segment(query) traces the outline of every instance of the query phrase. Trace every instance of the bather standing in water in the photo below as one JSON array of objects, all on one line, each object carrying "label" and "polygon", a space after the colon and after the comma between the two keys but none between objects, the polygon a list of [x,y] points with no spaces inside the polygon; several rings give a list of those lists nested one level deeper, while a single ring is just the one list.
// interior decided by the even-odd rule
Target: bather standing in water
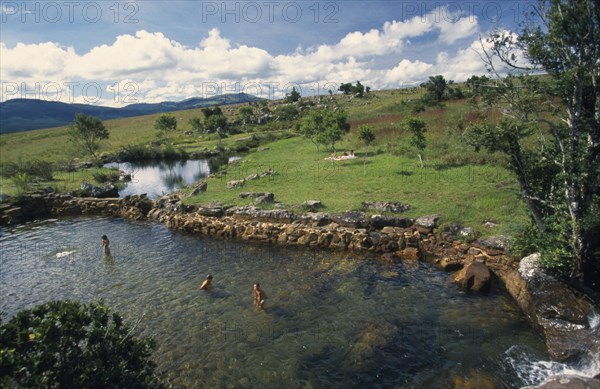
[{"label": "bather standing in water", "polygon": [[107,235],[102,235],[101,240],[102,238],[102,245],[104,253],[104,254],[109,255],[111,254],[109,246],[109,240],[107,237]]},{"label": "bather standing in water", "polygon": [[256,282],[253,286],[254,304],[259,308],[263,308],[263,306],[267,297],[265,293],[261,288],[260,290],[260,284]]},{"label": "bather standing in water", "polygon": [[205,290],[213,289],[212,288],[212,282],[213,276],[209,274],[205,279],[203,283],[201,284],[200,289]]}]

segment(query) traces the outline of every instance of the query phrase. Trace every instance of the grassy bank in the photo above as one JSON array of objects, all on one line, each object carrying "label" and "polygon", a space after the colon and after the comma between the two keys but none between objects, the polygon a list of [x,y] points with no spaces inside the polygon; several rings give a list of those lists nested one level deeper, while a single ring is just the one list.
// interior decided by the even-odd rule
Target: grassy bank
[{"label": "grassy bank", "polygon": [[[423,90],[376,91],[361,99],[344,96],[324,96],[313,101],[315,105],[339,106],[346,111],[352,130],[337,146],[340,151],[354,149],[357,159],[333,162],[325,160],[329,153],[295,134],[296,123],[278,122],[247,128],[247,132],[222,138],[215,134],[203,135],[190,131],[188,119],[202,116],[200,109],[175,112],[179,127],[167,146],[190,154],[215,148],[236,150],[248,145],[251,150],[239,163],[225,167],[226,171],[208,180],[208,191],[187,199],[186,203],[237,205],[250,204],[251,200],[238,198],[241,191],[269,191],[275,193],[276,201],[296,207],[306,200],[321,200],[325,211],[359,210],[363,201],[396,201],[409,204],[412,208],[406,215],[415,216],[436,213],[442,215],[444,224],[460,223],[472,227],[484,235],[506,232],[526,219],[525,207],[518,195],[518,186],[511,174],[502,167],[503,159],[494,154],[477,153],[465,144],[461,134],[466,126],[482,119],[473,113],[473,108],[467,100],[450,101],[438,106],[426,107],[419,103]],[[67,127],[0,135],[0,163],[4,165],[27,159],[59,165],[66,161],[84,160],[68,141]],[[127,145],[148,145],[156,141],[156,131],[153,127],[157,114],[140,117],[105,121],[110,133],[110,139],[102,143],[100,153],[113,155]],[[422,170],[401,122],[408,116],[415,116],[427,122],[427,147],[424,154],[425,166]],[[65,172],[58,169],[50,181],[38,180],[38,186],[52,186],[62,191],[77,189],[81,181],[93,176],[94,169]],[[227,181],[242,179],[254,173],[261,173],[269,169],[275,171],[276,175],[246,182],[242,189],[227,189]],[[358,138],[358,128],[361,124],[371,126],[376,136],[375,142],[367,148]],[[0,183],[0,191],[11,194],[16,190],[10,181],[4,177]],[[236,117],[238,105],[222,108],[230,121]],[[484,227],[484,221],[494,221],[499,227]],[[492,115],[487,121],[498,119]]]}]

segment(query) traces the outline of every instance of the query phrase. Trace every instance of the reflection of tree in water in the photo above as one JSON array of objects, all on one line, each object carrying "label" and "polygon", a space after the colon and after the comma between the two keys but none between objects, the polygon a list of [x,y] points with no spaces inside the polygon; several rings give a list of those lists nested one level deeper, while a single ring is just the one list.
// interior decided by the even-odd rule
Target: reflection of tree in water
[{"label": "reflection of tree in water", "polygon": [[161,181],[168,191],[173,191],[181,187],[185,186],[184,180],[182,174],[177,171],[176,166],[181,163],[177,161],[162,161],[159,166],[160,174]]}]

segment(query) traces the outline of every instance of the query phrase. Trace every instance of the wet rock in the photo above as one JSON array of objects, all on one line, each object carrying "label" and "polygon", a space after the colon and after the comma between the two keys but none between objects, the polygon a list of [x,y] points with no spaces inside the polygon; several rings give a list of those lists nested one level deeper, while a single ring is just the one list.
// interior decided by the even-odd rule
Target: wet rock
[{"label": "wet rock", "polygon": [[346,362],[349,368],[355,371],[365,371],[370,369],[377,365],[376,355],[378,350],[380,350],[391,344],[392,341],[397,334],[398,328],[389,322],[384,320],[369,320],[356,338],[356,340],[346,355]]},{"label": "wet rock", "polygon": [[416,247],[406,247],[406,248],[396,251],[395,254],[402,260],[415,261],[419,260],[422,256],[420,250]]},{"label": "wet rock", "polygon": [[521,308],[535,328],[544,335],[549,353],[554,359],[563,360],[580,357],[590,352],[595,353],[600,352],[600,328],[590,328],[588,317],[593,311],[593,307],[582,297],[578,297],[565,285],[548,274],[536,264],[540,254],[533,254],[522,259],[517,270],[507,274],[505,278],[507,289]]},{"label": "wet rock", "polygon": [[367,228],[369,225],[369,221],[366,214],[362,212],[353,211],[349,211],[341,214],[332,215],[331,220],[339,225],[344,227],[359,228]]},{"label": "wet rock", "polygon": [[402,213],[407,211],[410,209],[410,205],[397,202],[363,202],[362,205],[364,210],[369,210],[382,211],[396,213]]},{"label": "wet rock", "polygon": [[557,376],[550,377],[543,383],[539,385],[534,387],[530,386],[522,389],[600,389],[600,380],[592,378],[574,375],[563,375]]},{"label": "wet rock", "polygon": [[454,280],[461,288],[468,291],[483,292],[487,292],[490,290],[492,277],[490,270],[482,263],[476,262],[472,262],[461,270],[455,275]]},{"label": "wet rock", "polygon": [[394,253],[385,253],[381,255],[380,258],[382,262],[389,265],[397,263],[401,261],[401,258]]},{"label": "wet rock", "polygon": [[455,260],[447,258],[442,258],[437,261],[437,263],[444,271],[448,272],[452,272],[461,270],[464,266],[462,262],[458,260],[455,259]]}]

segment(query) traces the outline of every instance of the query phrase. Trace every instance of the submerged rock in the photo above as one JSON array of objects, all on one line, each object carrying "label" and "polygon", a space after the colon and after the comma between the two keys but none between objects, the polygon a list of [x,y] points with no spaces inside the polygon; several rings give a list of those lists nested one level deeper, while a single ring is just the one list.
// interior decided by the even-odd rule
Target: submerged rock
[{"label": "submerged rock", "polygon": [[592,378],[573,375],[563,375],[561,376],[557,376],[551,377],[544,383],[534,387],[530,386],[522,389],[600,389],[600,380]]},{"label": "submerged rock", "polygon": [[374,358],[377,351],[382,349],[389,345],[396,335],[398,330],[396,326],[385,320],[369,320],[358,335],[355,342],[351,347],[346,356],[346,361],[349,368],[356,371],[363,371],[371,369],[377,362]]}]

